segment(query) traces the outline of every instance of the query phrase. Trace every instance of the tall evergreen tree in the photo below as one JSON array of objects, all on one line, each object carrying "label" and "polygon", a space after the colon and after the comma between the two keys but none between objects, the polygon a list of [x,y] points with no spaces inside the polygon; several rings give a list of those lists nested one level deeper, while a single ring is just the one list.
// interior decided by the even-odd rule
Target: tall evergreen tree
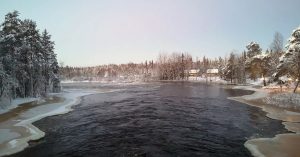
[{"label": "tall evergreen tree", "polygon": [[8,13],[5,17],[5,19],[1,26],[0,48],[1,49],[0,53],[2,66],[3,66],[3,69],[10,78],[11,76],[11,81],[13,82],[13,86],[11,88],[12,93],[12,97],[14,98],[18,95],[16,93],[17,89],[17,85],[18,83],[16,79],[16,75],[18,68],[18,63],[17,59],[20,58],[20,51],[19,50],[22,45],[21,36],[21,20],[18,18],[19,14],[17,11],[13,11],[15,12]]},{"label": "tall evergreen tree", "polygon": [[287,49],[286,51],[282,56],[280,60],[280,64],[278,66],[278,70],[275,74],[276,77],[282,76],[287,74],[288,75],[297,81],[296,85],[294,89],[294,92],[296,92],[298,85],[299,87],[300,77],[300,27],[299,27],[293,31],[291,36],[288,41],[288,43],[286,47]]},{"label": "tall evergreen tree", "polygon": [[257,64],[251,64],[253,59],[253,57],[257,56],[262,54],[262,49],[261,49],[259,44],[255,42],[251,42],[246,46],[247,50],[246,54],[247,58],[246,56],[246,62],[245,66],[246,72],[250,74],[250,78],[256,80],[256,79],[260,73],[258,70]]},{"label": "tall evergreen tree", "polygon": [[256,55],[258,55],[262,53],[262,49],[261,49],[259,44],[255,42],[250,42],[246,47],[248,51],[247,52],[247,57],[250,58]]},{"label": "tall evergreen tree", "polygon": [[46,31],[48,30],[44,30],[42,34],[41,42],[42,44],[44,54],[43,54],[45,62],[44,68],[45,78],[45,85],[54,88],[48,88],[53,92],[58,92],[59,90],[59,66],[57,60],[56,55],[54,52],[54,47],[55,43],[52,41],[51,40],[51,35]]},{"label": "tall evergreen tree", "polygon": [[29,19],[23,20],[19,19],[19,13],[15,11],[6,15],[5,19],[0,28],[0,100],[4,97],[9,97],[13,98],[18,97],[34,97],[44,95],[49,91],[59,91],[60,88],[59,83],[58,71],[59,69],[55,53],[54,52],[54,42],[51,41],[51,36],[45,30],[41,36],[35,22]]}]

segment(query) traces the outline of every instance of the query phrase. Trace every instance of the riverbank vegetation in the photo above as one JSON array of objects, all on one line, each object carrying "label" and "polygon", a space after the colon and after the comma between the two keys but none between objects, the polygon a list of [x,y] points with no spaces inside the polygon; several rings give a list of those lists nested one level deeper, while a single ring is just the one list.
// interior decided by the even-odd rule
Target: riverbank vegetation
[{"label": "riverbank vegetation", "polygon": [[59,68],[54,50],[54,43],[51,39],[51,35],[45,30],[41,33],[33,20],[27,19],[23,20],[19,18],[19,13],[15,11],[6,14],[4,21],[0,27],[0,100],[5,102],[5,101],[19,97],[33,97],[44,96],[48,92],[58,92],[60,89],[58,72]]}]

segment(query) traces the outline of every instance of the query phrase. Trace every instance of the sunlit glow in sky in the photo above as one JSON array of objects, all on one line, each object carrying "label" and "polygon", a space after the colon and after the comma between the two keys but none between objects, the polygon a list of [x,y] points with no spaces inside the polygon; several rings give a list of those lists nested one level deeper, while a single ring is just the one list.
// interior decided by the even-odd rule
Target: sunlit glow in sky
[{"label": "sunlit glow in sky", "polygon": [[87,66],[114,63],[141,62],[148,60],[155,60],[159,53],[188,52],[194,56],[199,58],[204,56],[215,57],[228,55],[232,50],[243,51],[246,45],[251,41],[256,41],[262,46],[263,50],[268,49],[272,41],[274,33],[277,31],[283,34],[285,42],[290,35],[291,31],[300,25],[299,0],[186,0],[69,0],[53,0],[49,1],[31,0],[0,0],[0,10],[1,22],[3,22],[5,14],[16,9],[20,12],[22,19],[29,18],[36,21],[40,30],[47,28],[56,44],[56,52],[58,55],[58,60],[64,62],[65,65],[78,66]]}]

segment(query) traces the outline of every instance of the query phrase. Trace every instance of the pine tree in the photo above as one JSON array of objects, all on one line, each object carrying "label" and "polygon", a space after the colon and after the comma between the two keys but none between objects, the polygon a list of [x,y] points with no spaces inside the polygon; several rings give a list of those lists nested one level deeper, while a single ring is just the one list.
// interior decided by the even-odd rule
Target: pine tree
[{"label": "pine tree", "polygon": [[45,77],[44,86],[45,93],[48,90],[52,91],[52,89],[50,88],[53,84],[54,80],[56,79],[58,70],[57,68],[58,64],[57,66],[56,56],[54,52],[54,43],[55,42],[51,41],[51,35],[46,31],[48,30],[44,30],[42,34],[41,41],[42,46],[43,50],[43,59],[44,57],[43,72]]},{"label": "pine tree", "polygon": [[286,46],[287,50],[286,51],[282,56],[280,60],[280,63],[277,68],[278,71],[275,73],[275,77],[279,77],[287,74],[288,75],[297,81],[296,85],[294,89],[294,92],[296,92],[298,85],[299,87],[300,77],[300,27],[299,27],[293,31],[291,36],[288,41],[288,43]]},{"label": "pine tree", "polygon": [[58,72],[59,70],[55,52],[54,54],[54,43],[51,41],[50,36],[46,30],[41,37],[40,33],[35,22],[31,20],[22,20],[18,19],[19,13],[16,11],[6,14],[5,19],[0,28],[0,100],[4,97],[14,98],[17,97],[32,97],[43,96],[48,92],[50,88],[54,91],[60,91]]},{"label": "pine tree", "polygon": [[230,56],[227,63],[226,67],[224,71],[225,77],[226,79],[230,79],[230,82],[233,83],[233,82],[236,77],[236,55],[232,52],[230,55]]},{"label": "pine tree", "polygon": [[246,57],[247,55],[245,65],[246,72],[250,74],[251,79],[257,80],[256,79],[260,73],[260,71],[258,71],[258,64],[252,64],[253,59],[254,56],[257,56],[262,54],[262,48],[261,50],[260,45],[255,42],[251,42],[245,47],[247,48]]},{"label": "pine tree", "polygon": [[262,53],[262,49],[261,49],[259,44],[255,42],[250,42],[246,47],[248,51],[247,52],[247,57],[250,58],[254,56],[258,55]]},{"label": "pine tree", "polygon": [[258,77],[255,75],[259,75],[263,77],[263,82],[265,87],[266,86],[266,82],[265,78],[267,77],[270,72],[270,66],[271,68],[270,59],[270,54],[265,53],[263,54],[258,55],[251,57],[253,58],[248,58],[246,62],[246,71],[250,71],[253,76]]},{"label": "pine tree", "polygon": [[18,62],[17,60],[20,56],[20,52],[19,50],[22,45],[21,36],[21,20],[18,18],[19,14],[17,11],[13,11],[15,12],[8,13],[5,17],[5,19],[1,26],[2,30],[1,32],[0,43],[1,55],[0,53],[1,58],[1,62],[3,67],[3,69],[7,75],[11,77],[12,85],[11,89],[12,93],[11,94],[14,99],[17,95],[17,85],[18,83],[16,79],[16,75],[18,67]]}]

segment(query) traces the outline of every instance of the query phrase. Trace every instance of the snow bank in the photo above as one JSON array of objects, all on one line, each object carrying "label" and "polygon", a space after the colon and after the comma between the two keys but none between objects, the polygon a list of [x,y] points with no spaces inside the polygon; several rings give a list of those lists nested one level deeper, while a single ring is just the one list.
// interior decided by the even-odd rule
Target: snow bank
[{"label": "snow bank", "polygon": [[295,133],[300,134],[300,123],[290,122],[283,122],[283,124],[287,130],[288,130]]},{"label": "snow bank", "polygon": [[263,102],[270,105],[275,105],[279,107],[288,108],[299,109],[300,111],[300,94],[292,93],[279,93],[281,94],[277,94],[269,96],[263,99]]},{"label": "snow bank", "polygon": [[273,138],[261,138],[249,140],[243,145],[250,151],[253,156],[258,157],[298,157],[300,153],[299,145],[300,143],[300,135],[298,134],[281,134],[277,135]]},{"label": "snow bank", "polygon": [[[271,95],[269,93],[270,90],[254,88],[250,86],[236,86],[235,89],[239,89],[252,90],[256,92],[251,95],[244,95],[246,96],[228,98],[234,100],[254,106],[259,107],[264,111],[267,112],[267,117],[283,121],[283,124],[287,130],[297,133],[295,134],[279,134],[272,138],[252,138],[246,141],[244,145],[251,153],[254,157],[266,157],[270,156],[274,157],[293,156],[299,156],[300,152],[299,146],[300,142],[300,133],[299,135],[300,127],[300,113],[288,110],[285,108],[293,106],[300,106],[299,98],[300,96],[298,94],[286,93]],[[261,101],[250,101],[252,100],[263,100]]]},{"label": "snow bank", "polygon": [[0,135],[6,135],[4,136],[0,136],[0,143],[4,143],[5,142],[7,138],[16,138],[20,136],[20,134],[13,132],[12,132],[8,129],[0,129]]},{"label": "snow bank", "polygon": [[112,80],[108,79],[94,80],[62,80],[61,83],[64,84],[81,83],[93,83],[104,84],[108,85],[108,84],[112,85],[119,84],[132,84],[132,83],[134,84],[144,82],[143,79],[139,78],[141,79],[110,79]]},{"label": "snow bank", "polygon": [[[256,80],[248,79],[245,81],[249,84],[255,86],[263,86],[264,85],[263,80],[264,82],[264,78],[257,78]],[[268,82],[270,78],[268,76],[267,78],[266,76],[265,81]]]},{"label": "snow bank", "polygon": [[188,79],[188,81],[197,82],[203,82],[207,83],[205,82],[211,83],[209,82],[213,83],[226,84],[227,84],[227,81],[224,80],[219,77],[207,77],[209,78],[203,77],[192,77],[191,75]]},{"label": "snow bank", "polygon": [[269,94],[269,92],[263,89],[254,88],[251,86],[234,86],[233,89],[238,89],[249,90],[254,91],[254,93],[250,95],[246,95],[237,97],[230,97],[230,99],[238,98],[240,99],[249,100],[253,100],[267,97]]},{"label": "snow bank", "polygon": [[251,153],[253,156],[258,157],[265,157],[259,150],[257,146],[255,144],[251,144],[251,143],[247,141],[244,145]]},{"label": "snow bank", "polygon": [[9,101],[3,104],[0,104],[0,114],[1,114],[5,113],[14,108],[18,107],[20,105],[36,101],[43,101],[39,98],[16,98],[18,99],[13,99],[10,103]]}]

